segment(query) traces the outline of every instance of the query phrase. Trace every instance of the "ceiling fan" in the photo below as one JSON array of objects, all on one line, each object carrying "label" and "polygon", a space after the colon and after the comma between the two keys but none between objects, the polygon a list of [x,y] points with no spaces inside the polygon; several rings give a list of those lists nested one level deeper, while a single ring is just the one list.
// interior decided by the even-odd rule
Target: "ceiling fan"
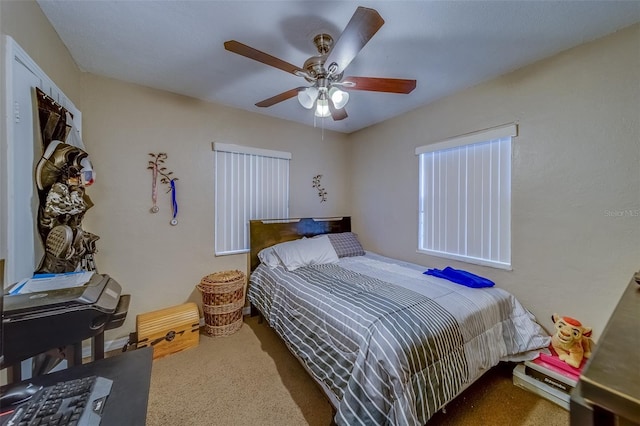
[{"label": "ceiling fan", "polygon": [[315,107],[315,115],[319,117],[332,116],[333,120],[341,120],[347,117],[345,106],[349,99],[349,90],[356,90],[408,94],[416,87],[416,80],[351,76],[343,77],[344,71],[360,51],[382,26],[385,22],[376,10],[359,6],[344,30],[335,43],[329,34],[317,34],[313,41],[320,55],[309,57],[301,68],[244,44],[234,40],[225,41],[224,45],[227,50],[303,78],[312,85],[297,87],[256,103],[257,107],[269,107],[296,96],[302,106],[308,109]]}]

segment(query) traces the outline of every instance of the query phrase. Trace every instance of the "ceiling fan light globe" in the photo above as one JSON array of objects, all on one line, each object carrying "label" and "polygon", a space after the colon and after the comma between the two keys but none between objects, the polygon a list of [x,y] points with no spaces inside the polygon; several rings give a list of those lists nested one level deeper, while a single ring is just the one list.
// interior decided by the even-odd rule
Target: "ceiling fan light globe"
[{"label": "ceiling fan light globe", "polygon": [[311,109],[315,103],[318,93],[317,88],[313,87],[309,87],[299,91],[297,96],[300,104],[307,109]]},{"label": "ceiling fan light globe", "polygon": [[349,99],[349,93],[341,90],[336,87],[332,87],[329,91],[329,95],[336,109],[340,109],[344,107],[347,103]]},{"label": "ceiling fan light globe", "polygon": [[316,106],[315,115],[317,117],[329,117],[331,114],[329,109],[328,100],[326,99],[318,99]]}]

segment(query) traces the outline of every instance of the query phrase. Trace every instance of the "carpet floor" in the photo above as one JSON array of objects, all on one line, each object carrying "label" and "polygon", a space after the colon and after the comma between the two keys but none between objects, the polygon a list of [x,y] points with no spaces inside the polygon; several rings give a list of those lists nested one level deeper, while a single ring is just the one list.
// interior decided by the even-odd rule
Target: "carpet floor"
[{"label": "carpet floor", "polygon": [[[155,360],[153,364],[147,419],[147,426],[183,425],[248,425],[273,426],[331,425],[332,408],[320,389],[273,331],[265,323],[259,324],[255,318],[246,318],[243,327],[231,336],[212,338],[201,334],[199,346]],[[445,412],[439,412],[428,422],[428,426],[441,425],[490,425],[565,426],[569,424],[568,412],[551,402],[512,385],[512,364],[501,364],[486,374],[447,406]]]}]

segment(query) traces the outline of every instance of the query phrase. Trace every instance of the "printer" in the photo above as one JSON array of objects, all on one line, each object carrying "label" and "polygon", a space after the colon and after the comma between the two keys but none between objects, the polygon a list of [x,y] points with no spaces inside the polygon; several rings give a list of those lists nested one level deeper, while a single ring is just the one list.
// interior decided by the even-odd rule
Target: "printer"
[{"label": "printer", "polygon": [[[97,354],[96,359],[104,356],[104,331],[121,326],[126,318],[130,296],[121,294],[121,285],[107,274],[93,274],[88,282],[82,286],[22,294],[5,294],[2,323],[4,336],[4,365],[10,365],[53,349],[73,345],[76,356],[81,356],[81,342],[86,339],[93,338]],[[77,359],[74,363],[81,363],[81,359]]]}]

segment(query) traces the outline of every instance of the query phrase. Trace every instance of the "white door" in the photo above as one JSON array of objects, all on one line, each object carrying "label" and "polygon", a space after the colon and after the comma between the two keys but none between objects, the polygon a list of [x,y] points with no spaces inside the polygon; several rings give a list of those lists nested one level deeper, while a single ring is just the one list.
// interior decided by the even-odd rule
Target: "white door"
[{"label": "white door", "polygon": [[6,256],[4,285],[11,285],[25,278],[31,277],[39,264],[44,253],[43,245],[38,233],[37,220],[39,201],[33,173],[43,151],[40,133],[35,88],[38,87],[73,114],[75,123],[79,128],[81,121],[81,114],[68,99],[30,57],[15,42],[11,37],[5,35],[6,119],[6,164],[1,173],[3,192],[7,196],[0,204],[3,210],[0,218],[6,218],[1,225],[6,236],[6,247],[0,247],[0,252],[4,251]]}]

